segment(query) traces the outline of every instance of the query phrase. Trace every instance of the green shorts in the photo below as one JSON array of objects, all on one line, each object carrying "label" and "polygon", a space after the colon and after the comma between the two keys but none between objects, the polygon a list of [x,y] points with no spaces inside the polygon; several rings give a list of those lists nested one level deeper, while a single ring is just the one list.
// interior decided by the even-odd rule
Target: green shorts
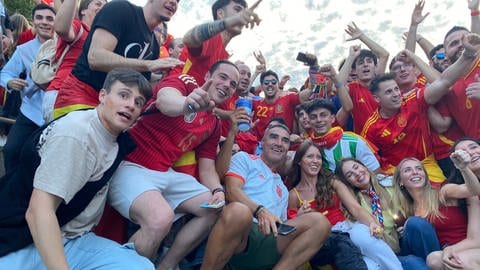
[{"label": "green shorts", "polygon": [[265,236],[259,230],[257,223],[253,223],[248,238],[247,246],[244,252],[232,256],[232,257],[224,269],[233,270],[268,269],[272,269],[279,260],[281,256],[277,248],[277,243],[275,238],[273,235]]}]

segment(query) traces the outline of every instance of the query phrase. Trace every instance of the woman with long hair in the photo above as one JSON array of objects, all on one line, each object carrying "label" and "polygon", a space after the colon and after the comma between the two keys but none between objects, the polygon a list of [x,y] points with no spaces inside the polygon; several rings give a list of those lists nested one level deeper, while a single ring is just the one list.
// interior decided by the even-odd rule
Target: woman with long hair
[{"label": "woman with long hair", "polygon": [[[372,212],[377,219],[382,220],[384,230],[383,237],[386,242],[399,257],[399,259],[404,269],[428,269],[425,261],[428,254],[433,251],[439,249],[438,241],[433,227],[424,218],[411,218],[402,226],[402,218],[397,215],[394,209],[392,195],[393,191],[391,187],[385,187],[377,180],[377,176],[360,161],[353,158],[343,158],[336,167],[336,173],[345,184],[352,189],[358,201],[365,210]],[[426,242],[428,245],[422,245],[421,242]],[[403,236],[400,239],[399,230]],[[422,241],[416,241],[419,239],[425,239]],[[388,182],[388,178],[383,181]],[[392,184],[386,183],[387,186]],[[379,212],[382,214],[375,214]]]},{"label": "woman with long hair", "polygon": [[[466,185],[451,184],[447,183],[438,188],[433,188],[430,183],[428,176],[422,164],[418,159],[412,158],[405,158],[397,166],[394,173],[394,205],[403,216],[408,218],[407,224],[411,218],[422,218],[429,222],[433,227],[436,233],[440,246],[431,247],[437,250],[456,244],[467,238],[467,215],[460,205],[460,200],[472,196]],[[418,244],[427,245],[434,242],[427,239],[416,238],[411,240]],[[434,264],[432,259],[428,259],[429,268]],[[425,230],[429,229],[429,226],[425,226]]]},{"label": "woman with long hair", "polygon": [[[348,232],[352,241],[361,250],[365,261],[369,269],[402,269],[401,264],[389,246],[382,240],[375,237],[383,235],[383,230],[380,224],[371,214],[361,207],[351,192],[333,173],[322,167],[322,160],[321,149],[310,140],[306,140],[298,148],[293,161],[291,174],[289,178],[290,184],[293,188],[290,192],[289,201],[289,205],[290,213],[296,211],[297,215],[307,212],[314,211],[323,212],[332,224],[332,232]],[[356,221],[352,221],[345,216],[340,207],[345,207],[348,217]]]},{"label": "woman with long hair", "polygon": [[[428,266],[432,269],[480,269],[480,204],[477,196],[467,198],[468,220],[468,224],[466,238],[455,244],[447,246],[441,251],[431,253],[427,258]],[[453,163],[462,176],[468,189],[475,195],[480,195],[480,141],[472,138],[462,138],[455,143],[452,148],[451,158]]]}]

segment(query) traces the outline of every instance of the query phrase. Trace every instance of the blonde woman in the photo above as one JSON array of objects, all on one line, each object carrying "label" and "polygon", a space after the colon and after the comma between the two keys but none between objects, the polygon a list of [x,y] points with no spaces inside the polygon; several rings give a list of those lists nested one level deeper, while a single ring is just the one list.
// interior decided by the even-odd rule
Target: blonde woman
[{"label": "blonde woman", "polygon": [[[420,161],[414,158],[404,158],[398,165],[394,174],[394,200],[395,206],[404,217],[410,218],[414,217],[423,218],[431,223],[437,235],[441,248],[454,245],[464,240],[467,236],[467,216],[460,206],[460,199],[469,197],[472,195],[465,184],[460,185],[454,184],[444,184],[441,188],[436,189],[431,186],[427,175],[425,169]],[[417,244],[428,245],[432,242],[422,241],[426,239],[415,239]]]},{"label": "blonde woman", "polygon": [[[398,215],[394,215],[393,202],[390,194],[392,189],[388,190],[377,181],[375,174],[371,171],[359,160],[352,158],[344,158],[338,163],[336,172],[339,177],[354,193],[358,201],[367,211],[372,212],[377,219],[382,221],[384,229],[383,237],[385,241],[399,257],[398,257],[404,269],[428,269],[425,260],[429,253],[440,248],[434,229],[425,219],[413,217],[399,230],[404,234],[400,239],[397,231],[397,227],[396,223],[400,222]],[[430,244],[424,245],[419,243],[418,239],[424,239],[419,242],[425,242]]]}]

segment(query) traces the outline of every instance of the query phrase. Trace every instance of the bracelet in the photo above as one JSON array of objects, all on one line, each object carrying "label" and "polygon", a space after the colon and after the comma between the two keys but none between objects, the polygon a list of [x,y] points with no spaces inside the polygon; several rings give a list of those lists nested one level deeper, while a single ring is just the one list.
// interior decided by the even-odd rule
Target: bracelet
[{"label": "bracelet", "polygon": [[480,11],[478,10],[474,10],[472,11],[471,12],[471,16],[476,16],[480,15]]},{"label": "bracelet", "polygon": [[256,209],[253,213],[253,217],[258,219],[258,215],[262,210],[264,207],[263,205],[258,205]]},{"label": "bracelet", "polygon": [[213,195],[218,192],[222,192],[225,193],[225,191],[221,186],[220,188],[216,188],[211,191],[212,195]]}]

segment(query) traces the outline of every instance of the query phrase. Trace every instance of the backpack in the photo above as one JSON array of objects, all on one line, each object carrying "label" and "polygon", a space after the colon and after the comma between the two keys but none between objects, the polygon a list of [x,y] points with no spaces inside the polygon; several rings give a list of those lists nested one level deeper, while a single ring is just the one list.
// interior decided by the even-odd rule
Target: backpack
[{"label": "backpack", "polygon": [[58,68],[62,62],[64,57],[74,43],[79,40],[83,33],[83,27],[81,27],[77,35],[71,43],[67,44],[58,60],[55,57],[57,50],[57,37],[53,38],[46,41],[41,45],[31,66],[30,76],[33,82],[41,88],[46,89],[56,74]]},{"label": "backpack", "polygon": [[[0,178],[0,203],[2,206],[0,209],[0,257],[23,248],[33,243],[33,239],[27,222],[25,216],[33,189],[33,181],[36,169],[40,164],[41,159],[38,153],[37,145],[44,129],[59,119],[59,118],[36,130],[27,140],[21,150],[20,161],[16,168]],[[83,188],[79,190],[68,204],[63,203],[57,208],[56,215],[60,227],[66,224],[80,214],[88,205],[96,194],[111,178],[125,156],[132,152],[136,146],[127,131],[117,136],[117,141],[119,148],[116,158],[110,168],[106,170],[100,180],[86,183]]]}]

